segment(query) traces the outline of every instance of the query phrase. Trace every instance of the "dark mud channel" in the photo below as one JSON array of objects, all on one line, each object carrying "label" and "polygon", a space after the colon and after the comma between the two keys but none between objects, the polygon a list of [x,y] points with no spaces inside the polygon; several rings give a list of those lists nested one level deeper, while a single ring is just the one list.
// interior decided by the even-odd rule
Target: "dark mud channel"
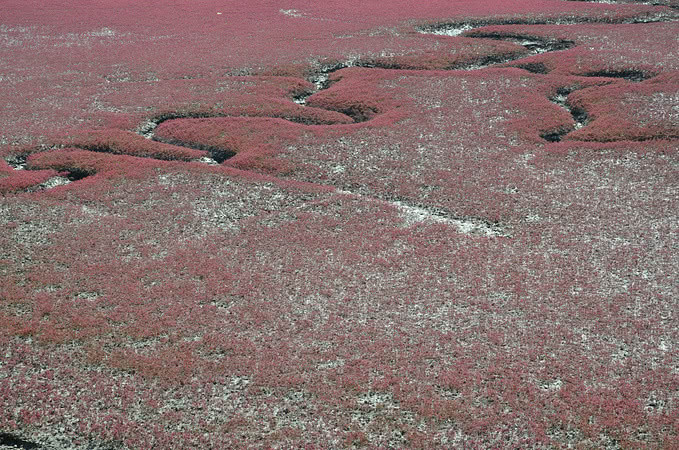
[{"label": "dark mud channel", "polygon": [[575,123],[572,127],[562,127],[558,129],[540,134],[543,139],[549,142],[557,142],[561,141],[563,137],[571,132],[582,128],[587,125],[589,119],[587,112],[583,109],[572,106],[568,101],[568,95],[578,89],[572,88],[564,87],[559,89],[558,88],[556,95],[549,98],[550,101],[570,113]]},{"label": "dark mud channel", "polygon": [[16,435],[10,433],[4,432],[0,432],[0,445],[12,447],[19,449],[23,449],[27,450],[41,448],[42,446],[38,444],[24,439]]}]

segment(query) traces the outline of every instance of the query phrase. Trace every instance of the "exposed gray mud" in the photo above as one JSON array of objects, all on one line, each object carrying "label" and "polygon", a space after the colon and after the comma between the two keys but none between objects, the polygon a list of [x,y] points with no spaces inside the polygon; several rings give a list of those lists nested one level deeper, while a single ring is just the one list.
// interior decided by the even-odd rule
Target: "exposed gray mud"
[{"label": "exposed gray mud", "polygon": [[65,185],[70,183],[75,180],[68,176],[57,176],[51,178],[44,182],[36,186],[27,189],[27,192],[34,192],[46,190]]},{"label": "exposed gray mud", "polygon": [[347,61],[326,65],[322,65],[313,71],[306,79],[313,84],[315,88],[293,97],[294,102],[303,106],[306,106],[306,100],[312,95],[316,93],[329,88],[332,83],[329,78],[332,73],[345,68],[360,66],[361,67],[366,67],[364,63],[359,60],[345,60]]},{"label": "exposed gray mud", "polygon": [[309,81],[313,83],[316,88],[316,92],[329,88],[331,84],[329,80],[330,74],[339,70],[346,68],[359,66],[362,67],[366,67],[365,62],[358,60],[348,60],[337,64],[323,66],[316,72],[309,77]]},{"label": "exposed gray mud", "polygon": [[14,155],[11,155],[5,158],[7,164],[15,170],[25,170],[27,163],[27,154],[18,154]]},{"label": "exposed gray mud", "polygon": [[573,131],[583,128],[588,123],[588,116],[586,110],[572,106],[568,101],[568,95],[576,90],[571,88],[564,87],[557,90],[557,92],[555,96],[549,98],[550,101],[564,109],[570,113],[574,121],[574,125],[571,127],[562,127],[556,130],[543,133],[540,136],[548,142],[557,142],[561,141],[563,137]]},{"label": "exposed gray mud", "polygon": [[427,205],[413,204],[406,200],[395,197],[391,197],[379,198],[343,190],[337,190],[338,193],[364,199],[368,201],[378,202],[389,205],[396,208],[399,212],[407,226],[411,226],[420,223],[428,224],[437,223],[442,223],[456,228],[460,233],[482,235],[488,237],[511,237],[510,231],[508,227],[498,222],[493,222],[483,218],[477,217],[456,215],[444,209],[433,207]]},{"label": "exposed gray mud", "polygon": [[428,223],[444,223],[457,228],[459,232],[466,234],[474,234],[483,235],[489,237],[511,237],[509,230],[506,226],[498,222],[492,222],[484,218],[468,216],[458,216],[442,209],[428,206],[418,206],[410,205],[398,200],[389,203],[399,208],[407,223],[415,223],[419,222]]},{"label": "exposed gray mud", "polygon": [[613,4],[624,5],[638,5],[659,6],[663,6],[671,8],[679,8],[679,5],[670,3],[675,0],[657,1],[652,1],[630,0],[623,1],[619,0],[563,0],[566,1],[576,2],[593,3]]},{"label": "exposed gray mud", "polygon": [[507,25],[566,25],[589,24],[599,23],[604,24],[625,24],[646,23],[667,22],[679,20],[673,15],[661,12],[641,16],[624,18],[610,17],[592,17],[582,16],[547,19],[537,18],[533,19],[527,18],[509,18],[493,20],[449,21],[445,21],[420,25],[416,27],[416,31],[425,34],[430,34],[450,36],[459,36],[466,33],[471,30],[490,26]]},{"label": "exposed gray mud", "polygon": [[468,35],[468,37],[508,41],[521,45],[528,49],[531,55],[565,50],[575,47],[575,41],[559,39],[550,39],[538,36],[514,33],[488,32],[473,32]]}]

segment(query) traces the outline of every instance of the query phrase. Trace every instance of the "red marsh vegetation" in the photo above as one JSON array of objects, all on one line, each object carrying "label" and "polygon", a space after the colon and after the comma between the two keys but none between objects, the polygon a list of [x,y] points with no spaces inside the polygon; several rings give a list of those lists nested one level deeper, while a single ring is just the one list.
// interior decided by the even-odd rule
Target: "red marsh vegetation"
[{"label": "red marsh vegetation", "polygon": [[5,0],[0,21],[0,446],[27,448],[675,448],[679,437],[679,239],[679,44],[679,13],[676,2],[524,0],[515,2],[310,0],[229,2],[180,0],[164,5],[149,1],[55,2]]}]

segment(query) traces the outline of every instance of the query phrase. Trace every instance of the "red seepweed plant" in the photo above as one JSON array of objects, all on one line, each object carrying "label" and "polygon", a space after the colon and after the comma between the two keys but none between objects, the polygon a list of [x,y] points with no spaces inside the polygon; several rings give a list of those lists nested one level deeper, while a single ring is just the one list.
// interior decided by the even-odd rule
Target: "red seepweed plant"
[{"label": "red seepweed plant", "polygon": [[35,2],[8,2],[0,27],[2,128],[0,175],[0,445],[90,448],[402,447],[669,448],[678,440],[676,315],[677,178],[676,59],[663,37],[676,35],[676,10],[663,6],[550,1],[486,2],[293,2],[283,8],[260,0],[241,5],[180,1],[170,6],[147,2],[71,3],[47,9]]}]

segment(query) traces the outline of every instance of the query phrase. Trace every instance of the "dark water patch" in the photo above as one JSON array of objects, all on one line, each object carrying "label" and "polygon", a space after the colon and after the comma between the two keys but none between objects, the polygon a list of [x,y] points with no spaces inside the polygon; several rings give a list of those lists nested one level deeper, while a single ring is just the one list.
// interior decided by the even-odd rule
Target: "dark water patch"
[{"label": "dark water patch", "polygon": [[292,97],[293,102],[294,102],[305,107],[307,99],[317,91],[314,90],[309,90],[297,94]]},{"label": "dark water patch", "polygon": [[587,113],[583,108],[570,106],[568,108],[573,118],[576,123],[575,130],[579,129],[585,126],[589,122],[589,117]]},{"label": "dark water patch", "polygon": [[76,168],[68,168],[63,171],[65,176],[70,182],[81,180],[85,178],[95,174],[95,172],[93,171],[80,168]]},{"label": "dark water patch", "polygon": [[640,82],[654,77],[657,74],[645,71],[633,69],[613,69],[609,70],[603,70],[587,72],[579,76],[592,77],[618,78],[634,82]]},{"label": "dark water patch", "polygon": [[572,130],[565,128],[560,128],[556,130],[540,134],[540,137],[546,141],[551,142],[560,142],[564,136]]},{"label": "dark water patch", "polygon": [[353,105],[347,108],[339,109],[338,111],[350,117],[357,123],[365,122],[371,119],[376,115],[380,113],[378,110],[372,107],[368,107],[361,105]]},{"label": "dark water patch", "polygon": [[555,96],[550,98],[550,100],[568,111],[572,116],[576,124],[575,129],[583,128],[589,121],[589,117],[587,113],[583,108],[571,105],[568,101],[568,95],[577,90],[577,88],[567,87],[563,87],[558,89]]},{"label": "dark water patch", "polygon": [[0,432],[0,445],[8,446],[13,447],[20,449],[34,449],[41,448],[41,445],[24,439],[14,434],[5,432]]},{"label": "dark water patch", "polygon": [[551,71],[542,63],[534,62],[536,63],[531,63],[519,64],[515,67],[520,68],[532,73],[537,74],[547,74]]}]

